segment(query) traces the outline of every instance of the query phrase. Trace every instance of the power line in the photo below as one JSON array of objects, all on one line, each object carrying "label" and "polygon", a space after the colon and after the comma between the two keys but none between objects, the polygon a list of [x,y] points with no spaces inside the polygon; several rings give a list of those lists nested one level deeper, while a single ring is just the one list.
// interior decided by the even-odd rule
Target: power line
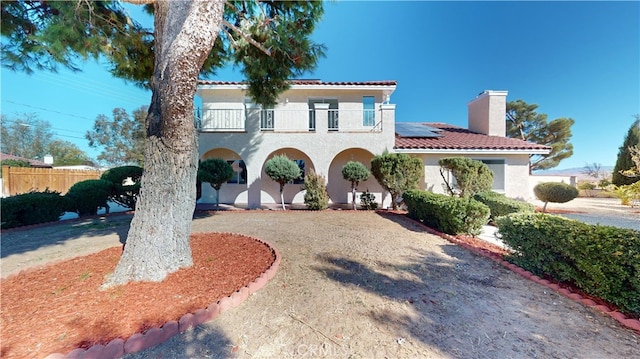
[{"label": "power line", "polygon": [[[27,123],[25,123],[13,120],[6,120],[6,122],[12,123],[20,125],[30,127],[34,125]],[[73,136],[67,135],[63,135],[57,133],[57,132],[53,135],[60,137],[64,137],[78,139],[86,140],[86,138],[82,137]],[[48,127],[51,129],[62,131],[66,131],[68,132],[84,134],[84,132],[77,131],[58,128],[52,127]]]},{"label": "power line", "polygon": [[92,93],[120,101],[139,105],[148,102],[151,97],[144,99],[139,95],[126,95],[122,93],[122,88],[120,87],[116,88],[105,83],[73,74],[62,76],[58,76],[46,73],[36,73],[32,77],[37,80],[50,83],[59,86],[77,90],[88,90]]},{"label": "power line", "polygon": [[40,110],[63,115],[71,117],[73,117],[85,120],[93,121],[95,120],[91,119],[72,114],[62,112],[50,109],[45,108],[17,102],[10,100],[4,99],[3,97],[2,101],[8,102],[13,104],[20,105],[26,107]]}]

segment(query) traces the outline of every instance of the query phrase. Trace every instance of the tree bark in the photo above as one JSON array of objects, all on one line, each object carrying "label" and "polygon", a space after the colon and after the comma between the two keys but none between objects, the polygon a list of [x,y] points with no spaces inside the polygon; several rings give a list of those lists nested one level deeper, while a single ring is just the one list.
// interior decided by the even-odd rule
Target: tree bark
[{"label": "tree bark", "polygon": [[356,201],[356,186],[352,181],[352,204],[353,210],[357,210]]},{"label": "tree bark", "polygon": [[141,190],[122,256],[114,272],[105,283],[105,287],[122,284],[133,281],[161,281],[170,273],[193,264],[189,240],[196,199],[197,150],[197,135],[194,124],[193,103],[199,72],[215,41],[223,19],[224,2],[219,1],[155,1],[155,49],[154,72],[151,84],[153,95],[146,122],[147,130],[144,158],[144,172],[141,179]]}]

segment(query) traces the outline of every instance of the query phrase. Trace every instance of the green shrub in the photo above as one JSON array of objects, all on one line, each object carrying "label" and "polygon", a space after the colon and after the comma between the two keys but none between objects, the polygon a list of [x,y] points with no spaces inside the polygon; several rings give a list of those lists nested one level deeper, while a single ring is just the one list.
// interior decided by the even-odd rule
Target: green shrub
[{"label": "green shrub", "polygon": [[375,156],[371,161],[371,172],[381,186],[388,191],[391,197],[392,209],[397,210],[401,203],[400,199],[405,191],[418,188],[418,184],[421,178],[424,174],[424,164],[421,159],[417,157],[413,157],[403,153],[389,153],[386,151],[381,155]]},{"label": "green shrub", "polygon": [[140,189],[140,182],[143,171],[143,168],[136,166],[122,166],[109,169],[102,174],[101,179],[109,181],[113,183],[113,191],[109,197],[109,200],[119,204],[122,206],[134,210]]},{"label": "green shrub", "polygon": [[220,190],[223,184],[230,180],[233,176],[234,173],[232,165],[220,158],[210,158],[198,163],[197,181],[209,183],[216,191],[216,209],[219,205]]},{"label": "green shrub", "polygon": [[442,232],[454,235],[458,234],[467,233],[474,235],[480,234],[482,230],[482,226],[487,223],[489,216],[489,207],[471,198],[460,198],[418,190],[411,190],[403,193],[403,199],[408,209],[408,216],[421,221],[426,225]]},{"label": "green shrub", "polygon": [[579,192],[576,188],[567,184],[559,182],[545,182],[537,184],[534,188],[534,193],[538,199],[544,202],[543,211],[546,211],[547,202],[564,203],[573,200],[578,196]]},{"label": "green shrub", "polygon": [[303,189],[307,191],[304,196],[304,201],[308,209],[313,210],[323,210],[327,208],[329,199],[326,189],[325,181],[324,177],[316,173],[311,169],[306,177]]},{"label": "green shrub", "polygon": [[0,161],[0,165],[2,166],[19,167],[31,167],[31,165],[28,161],[24,160],[16,159],[7,159]]},{"label": "green shrub", "polygon": [[356,190],[359,182],[365,181],[370,177],[371,173],[367,167],[363,164],[359,162],[355,161],[349,161],[342,167],[342,171],[343,178],[351,183],[352,201],[352,205],[354,210],[356,210]]},{"label": "green shrub", "polygon": [[507,260],[524,268],[539,276],[548,275],[559,281],[571,282],[587,293],[603,299],[619,307],[624,311],[636,316],[640,315],[640,231],[607,226],[591,225],[557,216],[540,213],[532,214],[516,214],[498,218],[497,223],[502,241],[513,249],[514,253],[508,256]]},{"label": "green shrub", "polygon": [[475,194],[473,198],[489,207],[490,211],[490,220],[495,221],[498,217],[514,213],[522,212],[525,213],[532,213],[535,211],[535,207],[531,204],[520,200],[509,198],[503,194],[492,191],[484,191]]},{"label": "green shrub", "polygon": [[31,192],[0,199],[0,208],[2,223],[1,228],[5,229],[10,228],[54,221],[57,221],[66,210],[68,206],[68,200],[58,192],[46,190],[42,192]]},{"label": "green shrub", "polygon": [[440,172],[450,194],[454,194],[453,186],[447,181],[444,174],[444,170],[450,171],[456,181],[455,187],[459,192],[459,197],[472,197],[475,193],[492,189],[493,179],[493,173],[485,163],[465,157],[451,157],[449,158],[443,158],[439,160]]},{"label": "green shrub", "polygon": [[97,179],[93,180],[87,180],[79,182],[73,185],[66,194],[65,197],[70,198],[70,206],[69,211],[78,213],[79,216],[91,215],[95,215],[100,207],[108,209],[107,201],[114,189],[114,185],[112,182],[102,179]]},{"label": "green shrub", "polygon": [[640,199],[640,181],[634,183],[630,185],[626,185],[618,186],[614,187],[614,195],[620,199],[622,205],[632,205],[632,201],[635,200]]},{"label": "green shrub", "polygon": [[300,178],[302,175],[302,171],[296,162],[290,159],[285,155],[277,155],[266,161],[265,166],[265,173],[273,180],[279,184],[279,189],[282,208],[283,210],[285,209],[284,196],[283,194],[285,185],[290,181]]},{"label": "green shrub", "polygon": [[378,205],[375,195],[371,193],[367,191],[363,192],[360,197],[360,203],[362,208],[366,210],[373,210],[377,209]]}]

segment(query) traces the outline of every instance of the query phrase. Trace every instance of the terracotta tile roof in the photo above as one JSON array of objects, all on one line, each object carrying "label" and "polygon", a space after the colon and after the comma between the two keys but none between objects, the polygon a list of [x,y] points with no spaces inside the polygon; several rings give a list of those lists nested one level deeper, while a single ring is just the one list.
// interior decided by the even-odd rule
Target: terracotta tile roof
[{"label": "terracotta tile roof", "polygon": [[[393,80],[371,81],[349,82],[325,82],[318,79],[296,79],[291,81],[291,85],[314,85],[337,86],[396,86],[398,82]],[[224,81],[202,80],[198,80],[198,85],[246,85],[246,82],[242,81]]]},{"label": "terracotta tile roof", "polygon": [[29,159],[21,157],[3,153],[0,153],[0,161],[5,160],[14,160],[27,161],[33,167],[38,167],[49,168],[53,167],[51,165],[41,161]]},{"label": "terracotta tile roof", "polygon": [[442,130],[440,133],[443,137],[431,138],[409,137],[401,137],[396,134],[395,141],[395,149],[426,150],[513,150],[526,152],[529,151],[539,151],[550,150],[550,147],[536,144],[517,139],[497,136],[490,136],[474,132],[464,128],[452,125],[441,123],[423,123],[426,125],[438,128]]}]

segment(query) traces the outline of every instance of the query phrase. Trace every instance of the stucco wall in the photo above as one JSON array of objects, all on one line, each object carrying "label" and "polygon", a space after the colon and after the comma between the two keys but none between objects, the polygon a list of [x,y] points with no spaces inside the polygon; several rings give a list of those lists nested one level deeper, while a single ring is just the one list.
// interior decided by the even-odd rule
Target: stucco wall
[{"label": "stucco wall", "polygon": [[[376,120],[381,122],[382,131],[349,130],[348,121],[341,112],[340,126],[347,126],[347,131],[327,131],[328,113],[326,107],[316,110],[316,131],[310,131],[306,128],[296,131],[280,132],[277,128],[272,131],[260,131],[260,107],[249,105],[247,109],[246,131],[233,133],[225,132],[200,132],[199,137],[200,159],[223,156],[225,160],[236,159],[243,159],[247,167],[247,184],[224,184],[221,190],[220,203],[243,203],[254,209],[262,204],[279,203],[279,186],[264,173],[264,163],[276,154],[285,154],[291,159],[304,159],[307,172],[311,169],[325,177],[329,194],[334,203],[347,203],[351,200],[347,196],[350,190],[350,184],[342,178],[341,168],[349,160],[360,161],[369,167],[372,156],[393,148],[395,135],[395,104],[380,104],[383,99],[382,90],[377,93],[370,91],[306,91],[298,90],[285,92],[280,98],[281,102],[275,106],[275,111],[289,111],[296,108],[302,110],[298,116],[300,122],[304,124],[308,122],[308,98],[338,98],[340,110],[360,110],[360,115],[353,122],[362,124],[362,96],[372,96],[376,98]],[[245,94],[239,90],[230,90],[218,96],[218,91],[200,91],[203,109],[224,108],[232,108],[245,101]],[[285,186],[284,196],[287,203],[303,203],[302,184],[289,184]],[[359,190],[369,190],[375,194],[378,201],[383,205],[382,189],[372,177],[358,186]],[[206,203],[215,203],[215,191],[207,184],[203,184],[201,202]]]},{"label": "stucco wall", "polygon": [[[495,155],[487,154],[481,155],[465,154],[458,155],[478,160],[505,160],[504,174],[505,178],[504,188],[504,192],[508,197],[522,199],[527,199],[531,197],[528,182],[529,178],[528,165],[528,155],[511,154]],[[425,164],[425,170],[423,188],[434,193],[446,193],[446,185],[440,173],[439,158],[452,157],[456,155],[450,154],[426,154],[419,156]]]}]

